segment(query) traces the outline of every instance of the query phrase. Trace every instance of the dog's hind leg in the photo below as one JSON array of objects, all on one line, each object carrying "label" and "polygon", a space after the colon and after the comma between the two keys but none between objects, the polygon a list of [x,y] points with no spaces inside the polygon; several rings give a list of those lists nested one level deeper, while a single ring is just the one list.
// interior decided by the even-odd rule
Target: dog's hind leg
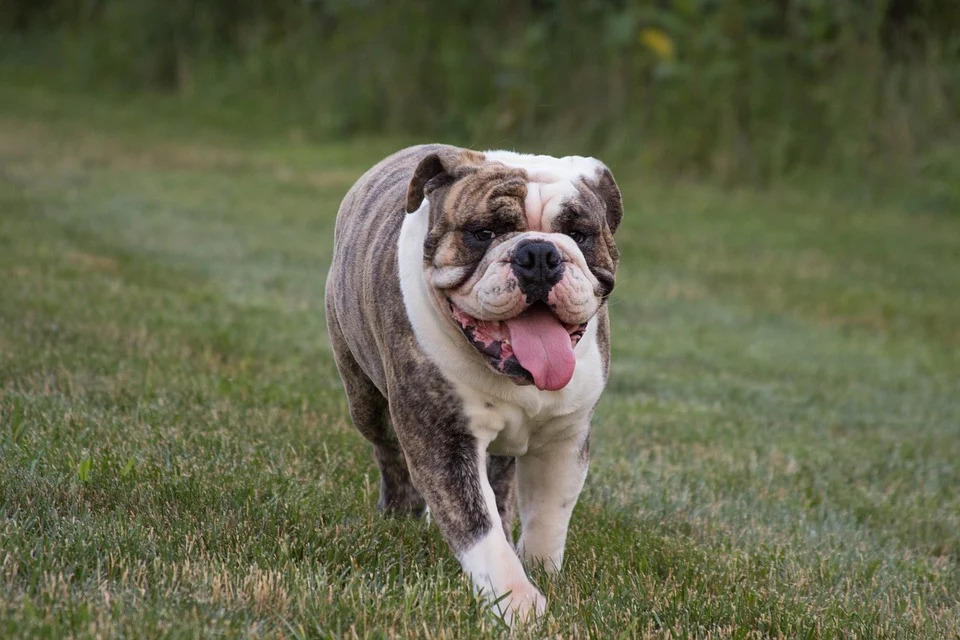
[{"label": "dog's hind leg", "polygon": [[381,478],[378,510],[385,515],[410,515],[421,518],[427,504],[412,483],[405,458],[391,423],[387,400],[358,364],[342,336],[335,318],[330,319],[329,330],[337,367],[344,386],[353,423],[363,436],[372,443]]},{"label": "dog's hind leg", "polygon": [[[378,510],[385,515],[410,515],[416,517],[422,517],[427,506],[424,499],[413,485],[404,455],[394,436],[393,442],[386,444],[375,444],[375,456],[379,466],[381,475],[380,497],[378,503]],[[389,434],[393,435],[392,427]]]},{"label": "dog's hind leg", "polygon": [[496,499],[497,507],[506,539],[513,544],[513,531],[516,509],[515,473],[516,469],[516,458],[511,456],[505,456],[489,455],[487,459],[487,475]]}]

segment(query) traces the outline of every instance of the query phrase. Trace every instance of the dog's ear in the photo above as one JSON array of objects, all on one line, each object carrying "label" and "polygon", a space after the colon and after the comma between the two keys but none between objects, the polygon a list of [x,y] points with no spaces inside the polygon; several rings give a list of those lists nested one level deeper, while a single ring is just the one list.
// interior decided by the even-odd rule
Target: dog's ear
[{"label": "dog's ear", "polygon": [[450,148],[431,153],[422,159],[415,169],[407,189],[406,209],[407,213],[412,213],[418,210],[423,202],[424,198],[437,189],[447,185],[475,170],[485,159],[483,154],[465,149]]},{"label": "dog's ear", "polygon": [[602,166],[599,172],[597,187],[597,191],[605,205],[606,209],[606,217],[611,233],[616,231],[621,221],[623,213],[623,206],[621,193],[610,171],[606,166]]}]

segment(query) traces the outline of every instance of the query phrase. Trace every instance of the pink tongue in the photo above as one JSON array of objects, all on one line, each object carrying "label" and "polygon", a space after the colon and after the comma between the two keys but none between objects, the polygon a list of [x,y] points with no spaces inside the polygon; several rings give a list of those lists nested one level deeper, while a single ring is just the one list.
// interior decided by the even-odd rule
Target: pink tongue
[{"label": "pink tongue", "polygon": [[542,390],[559,390],[566,386],[572,378],[576,361],[568,332],[552,313],[544,306],[536,305],[518,316],[506,321],[510,334],[510,343],[521,366],[532,374],[536,386]]}]

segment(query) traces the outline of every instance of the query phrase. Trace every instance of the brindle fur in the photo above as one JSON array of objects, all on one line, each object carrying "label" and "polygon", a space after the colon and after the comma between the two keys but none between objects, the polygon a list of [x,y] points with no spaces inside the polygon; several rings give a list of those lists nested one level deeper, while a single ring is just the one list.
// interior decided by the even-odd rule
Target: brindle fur
[{"label": "brindle fur", "polygon": [[469,430],[458,395],[420,349],[406,315],[398,277],[397,241],[403,220],[406,191],[419,161],[431,152],[454,151],[449,147],[435,145],[410,148],[387,158],[365,174],[348,193],[341,206],[336,223],[333,260],[326,287],[327,323],[334,354],[346,391],[352,420],[360,432],[373,444],[381,475],[380,510],[421,515],[425,498],[443,534],[456,552],[466,548],[490,529],[477,474],[478,443]]}]

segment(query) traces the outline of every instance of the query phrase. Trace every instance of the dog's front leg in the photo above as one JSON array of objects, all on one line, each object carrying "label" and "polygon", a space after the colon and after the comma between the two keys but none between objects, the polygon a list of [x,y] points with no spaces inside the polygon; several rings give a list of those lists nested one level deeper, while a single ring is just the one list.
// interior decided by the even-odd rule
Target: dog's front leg
[{"label": "dog's front leg", "polygon": [[478,454],[479,464],[480,486],[487,512],[491,521],[491,528],[468,549],[458,554],[462,566],[471,577],[476,589],[482,589],[492,600],[508,594],[497,605],[501,614],[510,623],[514,618],[524,619],[532,614],[541,615],[547,606],[543,596],[528,578],[513,546],[506,538],[497,507],[496,498],[487,476],[486,444],[482,443]]},{"label": "dog's front leg", "polygon": [[543,613],[546,605],[545,599],[527,577],[522,564],[512,546],[506,539],[497,507],[495,495],[487,476],[486,444],[467,432],[455,432],[448,426],[442,437],[432,438],[421,446],[415,438],[405,444],[405,451],[413,483],[429,505],[431,514],[471,580],[475,589],[492,601],[497,600],[498,613],[509,623]]},{"label": "dog's front leg", "polygon": [[585,428],[575,435],[558,442],[551,443],[518,458],[517,467],[519,505],[522,527],[522,533],[518,547],[528,565],[542,564],[547,571],[553,573],[561,569],[569,521],[573,510],[584,483],[589,461],[589,430]]}]

